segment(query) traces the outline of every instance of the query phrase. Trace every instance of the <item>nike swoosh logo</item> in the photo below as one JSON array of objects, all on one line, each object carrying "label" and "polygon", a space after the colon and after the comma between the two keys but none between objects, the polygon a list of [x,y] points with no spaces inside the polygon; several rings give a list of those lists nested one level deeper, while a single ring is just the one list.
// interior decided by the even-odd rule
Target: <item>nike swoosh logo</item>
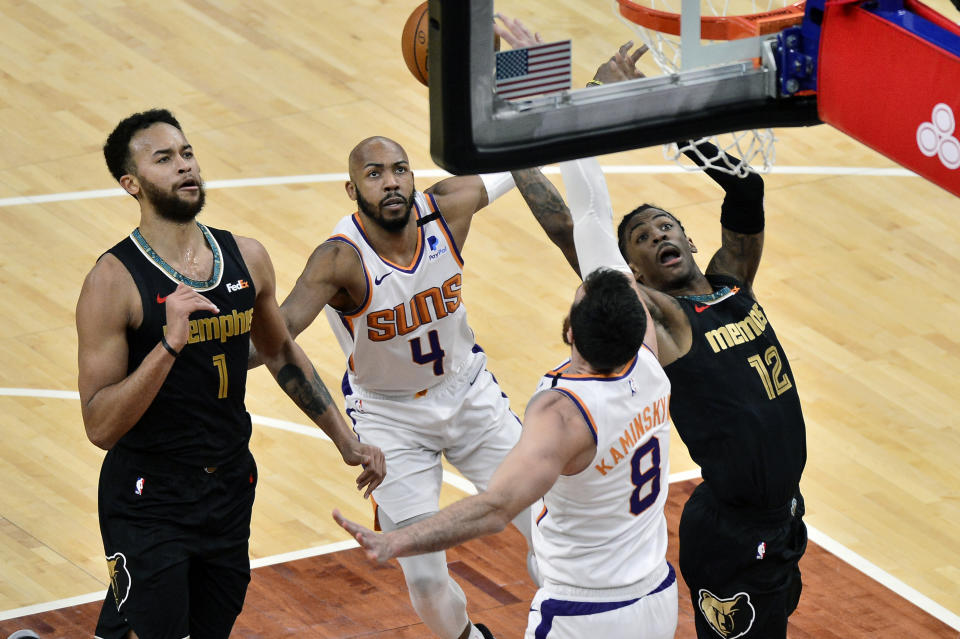
[{"label": "nike swoosh logo", "polygon": [[711,307],[709,305],[705,305],[695,304],[694,309],[697,313],[701,313]]},{"label": "nike swoosh logo", "polygon": [[157,303],[159,304],[163,304],[166,300],[169,295],[161,297],[158,292],[156,299]]},{"label": "nike swoosh logo", "polygon": [[379,285],[385,278],[392,274],[393,271],[390,271],[380,277],[375,277],[374,281],[375,285]]}]

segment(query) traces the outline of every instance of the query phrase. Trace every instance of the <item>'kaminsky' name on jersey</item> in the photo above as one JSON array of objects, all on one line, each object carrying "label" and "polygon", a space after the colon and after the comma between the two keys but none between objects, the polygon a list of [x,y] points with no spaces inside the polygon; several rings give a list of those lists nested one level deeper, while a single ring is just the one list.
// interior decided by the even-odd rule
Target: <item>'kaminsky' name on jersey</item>
[{"label": "'kaminsky' name on jersey", "polygon": [[595,465],[595,469],[604,475],[611,470],[624,459],[629,457],[631,452],[641,441],[645,433],[658,426],[667,422],[669,418],[669,406],[670,394],[656,400],[645,408],[628,424],[619,440],[619,448],[615,446],[609,449],[609,464],[607,455],[601,458],[600,463]]},{"label": "'kaminsky' name on jersey", "polygon": [[[244,334],[250,331],[254,308],[238,312],[235,308],[230,315],[217,315],[213,317],[189,320],[188,344],[218,339],[222,342],[226,342],[228,338]],[[162,329],[165,335],[168,330],[165,324]]]},{"label": "'kaminsky' name on jersey", "polygon": [[718,328],[705,332],[704,337],[714,353],[721,351],[736,345],[747,343],[763,333],[768,324],[767,319],[757,303],[755,303],[745,318],[737,322],[732,322]]},{"label": "'kaminsky' name on jersey", "polygon": [[390,340],[398,335],[403,336],[415,330],[421,326],[443,318],[455,312],[461,306],[461,274],[457,273],[447,280],[439,287],[433,287],[415,294],[411,300],[390,308],[370,312],[367,316],[368,337],[371,341],[378,342]]}]

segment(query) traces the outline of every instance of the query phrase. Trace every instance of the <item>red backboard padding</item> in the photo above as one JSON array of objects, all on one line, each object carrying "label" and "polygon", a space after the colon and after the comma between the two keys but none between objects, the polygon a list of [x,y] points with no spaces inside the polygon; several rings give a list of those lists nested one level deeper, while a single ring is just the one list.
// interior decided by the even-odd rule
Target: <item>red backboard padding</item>
[{"label": "red backboard padding", "polygon": [[818,79],[818,112],[822,120],[960,197],[960,58],[849,1],[836,0],[827,3],[821,31]]}]

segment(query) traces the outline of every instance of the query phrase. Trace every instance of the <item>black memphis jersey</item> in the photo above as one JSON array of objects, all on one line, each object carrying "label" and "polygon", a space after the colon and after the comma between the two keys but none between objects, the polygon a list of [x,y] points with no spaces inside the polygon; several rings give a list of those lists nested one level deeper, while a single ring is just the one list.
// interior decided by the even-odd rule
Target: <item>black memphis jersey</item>
[{"label": "black memphis jersey", "polygon": [[108,251],[123,263],[137,284],[143,309],[143,320],[139,328],[127,330],[129,350],[128,374],[134,371],[160,340],[166,325],[165,298],[176,289],[179,278],[217,305],[219,313],[195,312],[189,318],[189,338],[152,403],[138,422],[117,443],[123,448],[193,466],[215,466],[246,450],[251,432],[251,423],[244,404],[250,332],[255,296],[253,283],[233,236],[228,232],[199,225],[214,253],[214,273],[210,280],[203,282],[188,280],[165,264],[136,231]]},{"label": "black memphis jersey", "polygon": [[768,509],[782,506],[795,496],[806,458],[805,427],[795,379],[782,348],[760,305],[741,290],[736,279],[711,274],[708,278],[715,291],[708,301],[691,298],[677,298],[689,319],[692,330],[692,343],[689,353],[664,368],[672,384],[671,412],[677,430],[716,496],[729,505]]}]

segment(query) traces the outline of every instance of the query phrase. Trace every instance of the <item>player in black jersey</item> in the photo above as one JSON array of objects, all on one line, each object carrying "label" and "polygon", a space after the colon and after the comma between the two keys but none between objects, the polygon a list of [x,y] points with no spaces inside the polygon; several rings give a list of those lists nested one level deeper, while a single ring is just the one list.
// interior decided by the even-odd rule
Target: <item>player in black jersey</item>
[{"label": "player in black jersey", "polygon": [[379,449],[360,443],[346,424],[309,360],[289,335],[275,299],[275,277],[270,259],[260,242],[196,223],[205,198],[198,162],[176,119],[165,109],[135,114],[120,122],[103,147],[109,170],[141,207],[140,226],[101,257],[86,278],[77,305],[81,410],[88,439],[107,452],[101,469],[98,508],[111,585],[102,608],[95,636],[105,639],[137,637],[141,639],[226,638],[241,610],[250,575],[248,543],[257,472],[248,445],[252,426],[244,401],[249,342],[253,340],[265,364],[291,398],[336,444],[346,464],[364,466],[356,485],[368,495],[385,476],[384,456]]},{"label": "player in black jersey", "polygon": [[[805,429],[795,380],[784,353],[752,288],[763,245],[763,181],[756,173],[742,179],[707,168],[705,172],[726,190],[721,214],[722,244],[703,273],[693,258],[696,248],[674,215],[646,203],[627,215],[619,225],[617,244],[636,277],[654,321],[660,347],[659,358],[672,384],[671,416],[694,461],[700,465],[703,479],[685,506],[680,525],[680,569],[691,592],[698,637],[776,638],[786,636],[787,619],[798,604],[801,584],[798,562],[806,547],[806,529],[801,519],[804,509],[798,485],[806,458]],[[598,262],[615,250],[610,211],[605,220],[595,213],[610,206],[602,174],[596,162],[582,161],[561,165],[570,209],[538,169],[514,171],[516,184],[542,226],[579,273],[577,250],[592,249]],[[643,76],[634,67],[645,48],[630,53],[630,42],[598,70],[594,80],[606,83]],[[703,142],[699,149],[708,158],[718,150]],[[695,152],[687,155],[703,166]]]}]

